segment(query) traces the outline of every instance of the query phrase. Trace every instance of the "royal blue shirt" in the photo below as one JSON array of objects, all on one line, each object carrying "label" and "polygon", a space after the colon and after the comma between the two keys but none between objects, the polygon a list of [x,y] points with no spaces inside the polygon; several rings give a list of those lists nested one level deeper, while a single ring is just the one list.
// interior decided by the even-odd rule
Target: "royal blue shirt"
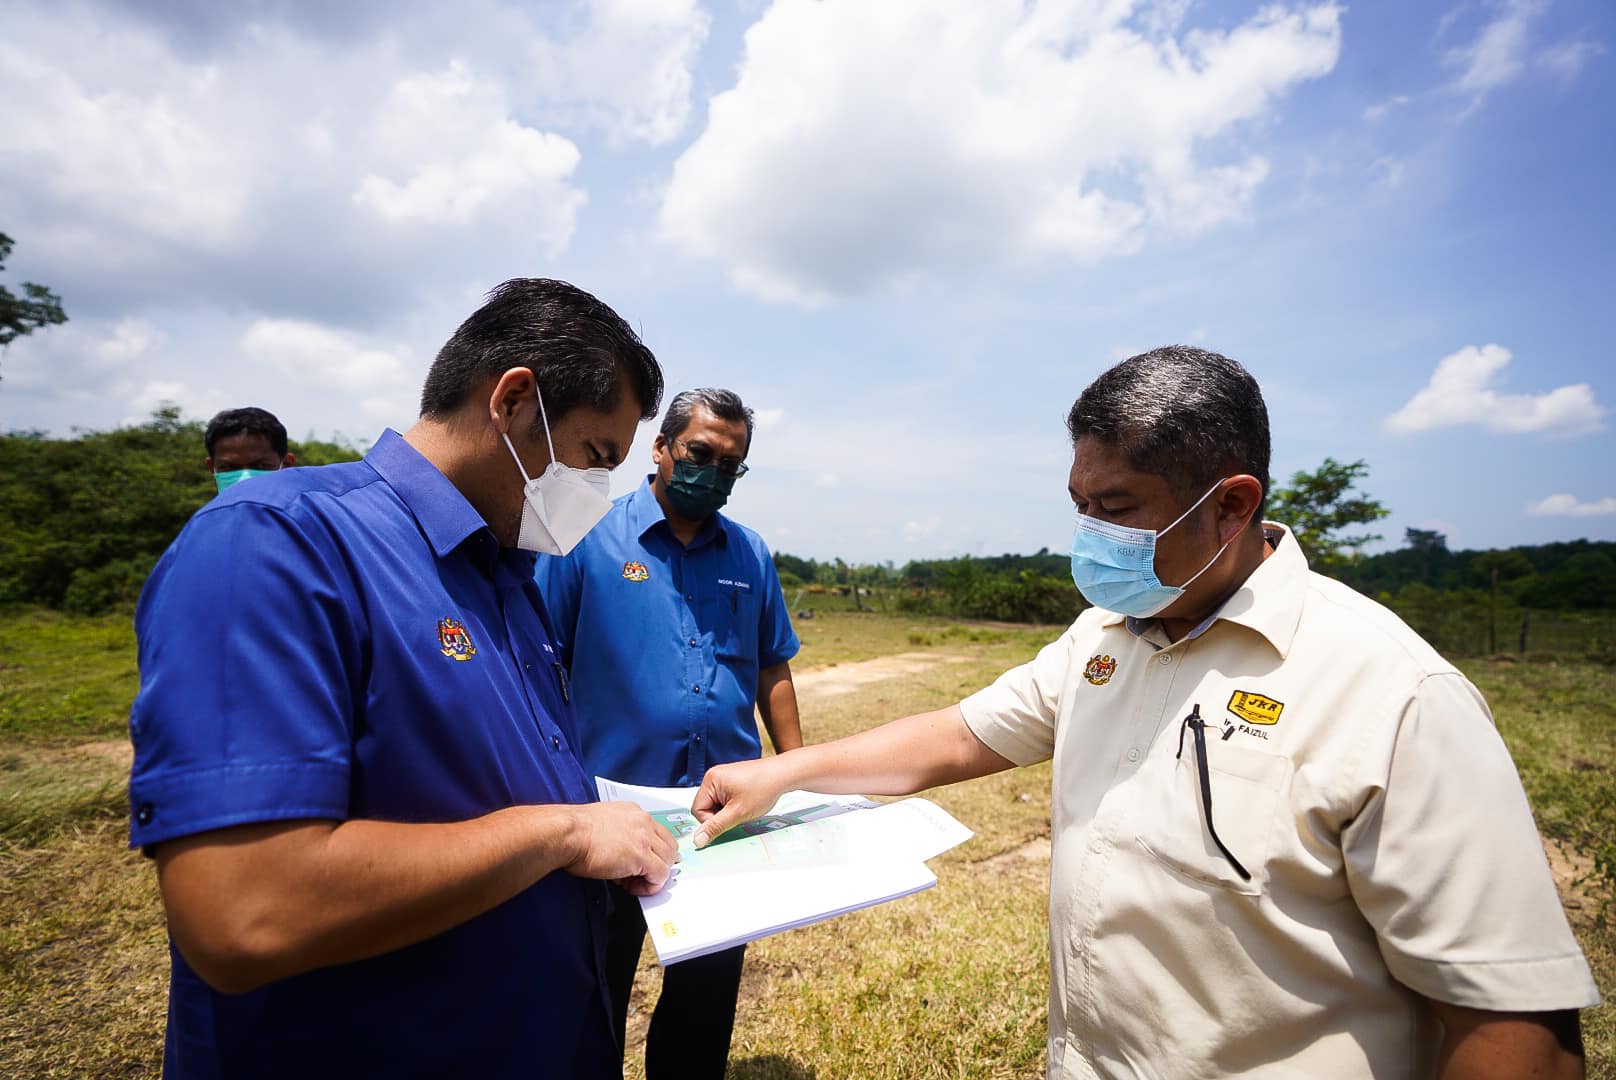
[{"label": "royal blue shirt", "polygon": [[[131,845],[146,848],[185,835],[246,823],[313,818],[453,823],[513,805],[591,802],[594,792],[576,757],[575,722],[527,553],[503,549],[459,490],[400,436],[389,430],[362,462],[285,470],[232,487],[197,513],[158,562],[136,609],[142,687],[132,710]],[[174,949],[164,1075],[174,1078],[356,1076],[596,1077],[620,1075],[603,976],[604,886],[557,871],[496,908],[431,939],[375,958],[308,972],[240,996],[213,992]]]},{"label": "royal blue shirt", "polygon": [[761,750],[754,712],[760,670],[789,660],[798,649],[773,561],[760,536],[717,512],[706,521],[687,549],[674,535],[647,481],[635,491],[616,500],[610,512],[567,557],[540,556],[535,564],[537,581],[571,675],[584,763],[591,774],[654,787],[696,785],[711,765],[759,757]]}]

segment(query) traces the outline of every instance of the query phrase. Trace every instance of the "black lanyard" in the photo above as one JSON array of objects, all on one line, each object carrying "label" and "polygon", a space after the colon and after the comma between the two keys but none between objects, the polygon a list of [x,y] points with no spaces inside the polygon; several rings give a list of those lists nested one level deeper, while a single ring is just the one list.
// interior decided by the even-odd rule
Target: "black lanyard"
[{"label": "black lanyard", "polygon": [[1198,703],[1193,706],[1191,714],[1182,721],[1177,758],[1181,758],[1186,727],[1194,731],[1194,745],[1201,795],[1207,829],[1218,849],[1243,880],[1251,880],[1251,875],[1223,843],[1214,826],[1206,743],[1204,735],[1205,722],[1200,716]]}]

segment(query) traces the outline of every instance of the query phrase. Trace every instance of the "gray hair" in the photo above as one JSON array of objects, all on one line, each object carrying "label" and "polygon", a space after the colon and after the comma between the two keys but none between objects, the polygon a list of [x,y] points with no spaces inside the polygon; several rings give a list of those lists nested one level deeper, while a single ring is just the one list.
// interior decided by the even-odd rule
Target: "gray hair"
[{"label": "gray hair", "polygon": [[719,419],[729,421],[744,421],[747,439],[746,446],[749,453],[754,427],[754,414],[733,391],[717,388],[697,388],[679,392],[670,401],[660,427],[660,432],[666,441],[679,437],[687,429],[695,408],[705,408]]},{"label": "gray hair", "polygon": [[1119,448],[1135,470],[1161,476],[1180,498],[1191,499],[1233,472],[1251,474],[1262,484],[1265,502],[1269,488],[1270,434],[1267,411],[1257,382],[1237,361],[1202,349],[1178,345],[1159,348],[1120,362],[1093,381],[1073,405],[1066,422],[1073,443],[1086,436]]}]

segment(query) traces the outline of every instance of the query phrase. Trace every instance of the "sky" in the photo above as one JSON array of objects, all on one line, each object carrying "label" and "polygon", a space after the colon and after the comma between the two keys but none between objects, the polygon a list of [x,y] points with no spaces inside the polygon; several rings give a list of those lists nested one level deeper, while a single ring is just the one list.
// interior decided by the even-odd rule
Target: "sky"
[{"label": "sky", "polygon": [[[1163,344],[1192,344],[1239,359],[1262,384],[1273,427],[1275,484],[1331,458],[1368,465],[1360,489],[1391,508],[1370,551],[1399,547],[1408,528],[1440,530],[1454,549],[1616,537],[1615,333],[1616,9],[1608,0],[1505,0],[1231,3],[1189,0],[603,0],[593,3],[242,0],[7,0],[0,21],[0,229],[16,241],[0,283],[42,282],[60,295],[70,322],[15,341],[0,357],[0,430],[93,431],[141,422],[166,403],[197,420],[244,403],[270,408],[297,438],[339,439],[361,447],[414,421],[421,382],[435,352],[494,284],[518,276],[564,278],[602,298],[633,325],[663,364],[669,387],[728,386],[757,411],[751,466],[727,509],[779,551],[857,563],[1067,549],[1071,531],[1065,415],[1084,386],[1116,361]],[[650,423],[612,481],[620,495],[650,470]]]}]

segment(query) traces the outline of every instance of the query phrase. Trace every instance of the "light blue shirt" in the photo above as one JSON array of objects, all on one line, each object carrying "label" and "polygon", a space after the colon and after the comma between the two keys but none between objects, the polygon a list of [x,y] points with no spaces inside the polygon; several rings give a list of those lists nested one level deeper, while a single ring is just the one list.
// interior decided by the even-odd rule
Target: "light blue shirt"
[{"label": "light blue shirt", "polygon": [[583,763],[591,774],[648,786],[698,785],[709,766],[759,757],[761,750],[754,712],[760,670],[788,661],[799,649],[771,555],[759,535],[719,513],[710,516],[687,549],[675,536],[647,481],[632,493],[616,500],[610,512],[568,556],[539,556],[534,575],[570,675]]}]

